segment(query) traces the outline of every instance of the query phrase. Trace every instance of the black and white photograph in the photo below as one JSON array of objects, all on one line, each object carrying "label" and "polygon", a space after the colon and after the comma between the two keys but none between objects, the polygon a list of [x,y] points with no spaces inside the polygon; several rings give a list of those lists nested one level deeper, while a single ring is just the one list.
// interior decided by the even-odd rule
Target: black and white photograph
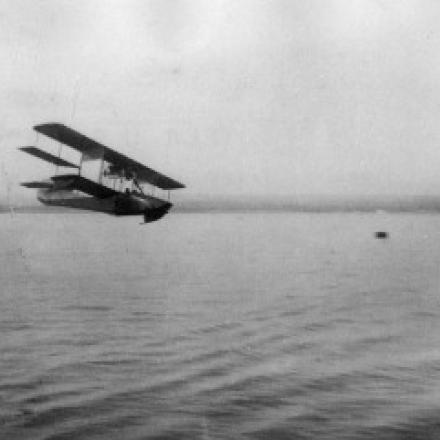
[{"label": "black and white photograph", "polygon": [[436,0],[0,0],[0,440],[440,440],[440,2]]}]

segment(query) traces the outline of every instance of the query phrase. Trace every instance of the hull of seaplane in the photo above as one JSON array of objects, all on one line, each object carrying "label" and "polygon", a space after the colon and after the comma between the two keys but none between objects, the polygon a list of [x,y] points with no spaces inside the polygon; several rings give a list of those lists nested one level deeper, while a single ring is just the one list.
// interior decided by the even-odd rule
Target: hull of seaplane
[{"label": "hull of seaplane", "polygon": [[101,199],[86,195],[78,191],[45,189],[38,190],[38,200],[42,203],[49,206],[58,206],[86,210],[102,212],[119,216],[128,215],[136,215],[143,214],[146,222],[158,220],[168,213],[172,206],[170,202],[151,196],[146,195],[138,192],[124,193],[120,193]]}]

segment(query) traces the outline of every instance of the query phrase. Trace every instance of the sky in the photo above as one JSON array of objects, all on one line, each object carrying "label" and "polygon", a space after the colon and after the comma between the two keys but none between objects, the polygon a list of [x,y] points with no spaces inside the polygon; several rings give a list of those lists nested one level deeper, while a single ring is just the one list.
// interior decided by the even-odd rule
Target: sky
[{"label": "sky", "polygon": [[46,122],[61,122],[187,185],[178,197],[272,195],[294,196],[300,194],[341,195],[438,194],[440,187],[440,4],[435,0],[53,0],[0,0],[0,202],[22,203],[35,198],[34,191],[20,187],[18,183],[53,175],[53,167],[16,150],[18,146],[35,144],[54,153],[58,148],[52,141],[36,136],[31,126]]}]

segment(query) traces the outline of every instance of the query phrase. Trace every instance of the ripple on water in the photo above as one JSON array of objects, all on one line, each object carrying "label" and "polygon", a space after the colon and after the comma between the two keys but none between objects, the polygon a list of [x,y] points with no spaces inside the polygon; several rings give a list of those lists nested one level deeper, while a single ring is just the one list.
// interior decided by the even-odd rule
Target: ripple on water
[{"label": "ripple on water", "polygon": [[7,274],[0,298],[0,437],[8,440],[113,439],[293,439],[439,439],[439,355],[440,313],[437,290],[439,249],[434,240],[419,240],[419,230],[438,238],[438,217],[394,215],[386,220],[396,229],[393,245],[379,248],[370,233],[377,229],[378,216],[333,214],[328,216],[299,214],[257,215],[177,215],[147,228],[121,228],[120,220],[94,216],[23,216],[10,225],[11,235],[0,245],[25,249],[28,272],[23,272],[22,260],[2,249]]}]

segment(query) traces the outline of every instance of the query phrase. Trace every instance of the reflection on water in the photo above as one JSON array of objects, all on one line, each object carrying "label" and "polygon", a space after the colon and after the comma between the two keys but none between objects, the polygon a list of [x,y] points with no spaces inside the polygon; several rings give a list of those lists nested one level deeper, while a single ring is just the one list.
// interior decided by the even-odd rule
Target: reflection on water
[{"label": "reflection on water", "polygon": [[[435,215],[313,214],[234,214],[174,214],[155,224],[139,227],[137,220],[85,214],[26,214],[2,216],[0,260],[2,275],[0,302],[0,437],[10,439],[218,439],[354,439],[440,439],[440,319],[439,283],[440,279],[440,222]],[[392,233],[387,241],[374,239],[376,229]]]}]

